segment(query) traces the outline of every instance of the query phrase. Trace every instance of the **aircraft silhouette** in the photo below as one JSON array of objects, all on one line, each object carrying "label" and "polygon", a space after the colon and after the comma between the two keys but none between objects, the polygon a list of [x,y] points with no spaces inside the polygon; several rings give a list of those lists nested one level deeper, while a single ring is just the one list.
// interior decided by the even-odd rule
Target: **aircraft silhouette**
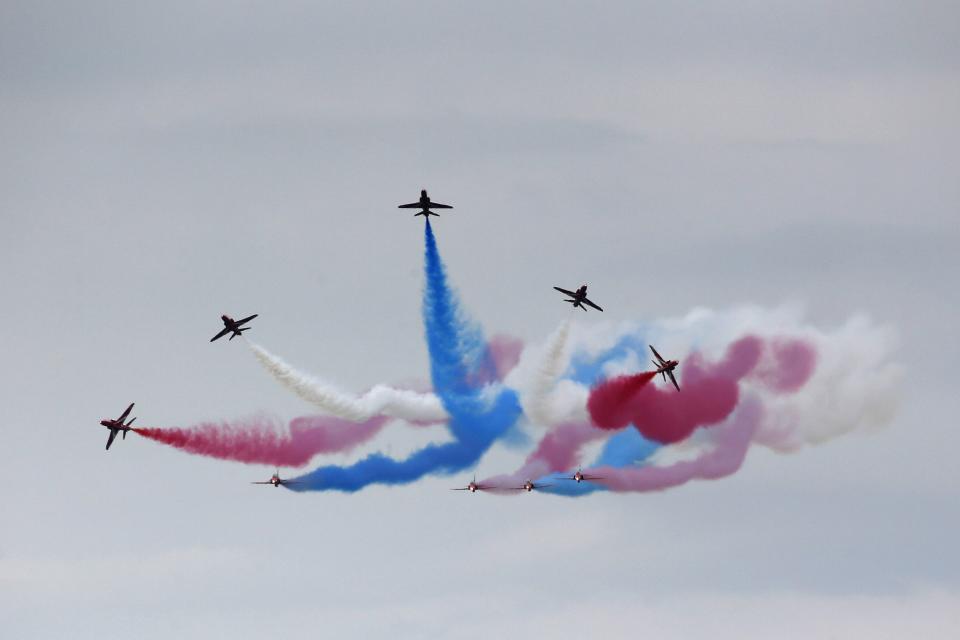
[{"label": "aircraft silhouette", "polygon": [[215,341],[229,333],[232,332],[232,336],[228,339],[231,340],[235,337],[242,335],[243,332],[248,330],[252,327],[239,328],[244,324],[259,316],[255,314],[240,320],[234,320],[230,317],[226,315],[222,315],[221,318],[225,326],[225,328],[212,338],[210,342]]},{"label": "aircraft silhouette", "polygon": [[565,301],[573,304],[574,307],[579,307],[586,312],[586,307],[582,306],[585,304],[593,308],[602,312],[604,310],[587,298],[587,285],[585,284],[578,288],[576,292],[574,292],[555,286],[552,288],[572,298]]},{"label": "aircraft silhouette", "polygon": [[99,423],[109,429],[110,431],[106,445],[106,450],[108,450],[119,432],[123,433],[122,439],[124,439],[128,431],[131,430],[131,425],[136,418],[132,418],[124,425],[124,421],[134,406],[132,402],[121,415],[116,419],[103,419]]},{"label": "aircraft silhouette", "polygon": [[421,209],[421,211],[415,214],[415,217],[423,215],[428,219],[431,215],[439,217],[439,214],[432,212],[431,209],[452,209],[453,207],[449,205],[433,202],[429,197],[425,188],[421,193],[419,201],[407,204],[399,205],[398,208],[415,209]]}]

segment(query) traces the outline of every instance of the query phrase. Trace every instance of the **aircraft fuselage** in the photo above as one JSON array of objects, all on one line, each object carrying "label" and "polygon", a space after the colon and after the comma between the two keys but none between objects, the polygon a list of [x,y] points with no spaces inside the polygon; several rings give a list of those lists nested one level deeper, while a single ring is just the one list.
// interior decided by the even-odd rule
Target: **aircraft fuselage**
[{"label": "aircraft fuselage", "polygon": [[668,372],[672,372],[679,365],[679,361],[675,360],[668,360],[663,364],[659,366],[656,373],[660,374]]}]

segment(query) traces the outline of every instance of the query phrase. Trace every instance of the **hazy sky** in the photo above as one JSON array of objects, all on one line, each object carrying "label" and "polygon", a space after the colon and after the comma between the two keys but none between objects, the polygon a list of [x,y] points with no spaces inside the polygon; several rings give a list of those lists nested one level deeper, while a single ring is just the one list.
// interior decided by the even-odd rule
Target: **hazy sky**
[{"label": "hazy sky", "polygon": [[[6,351],[0,376],[3,485],[0,489],[0,636],[16,638],[504,637],[947,638],[960,626],[958,402],[960,228],[960,9],[955,2],[720,2],[703,9],[695,3],[309,2],[5,2],[0,3],[0,294]],[[859,311],[897,330],[907,375],[898,419],[877,434],[855,434],[787,457],[754,448],[737,476],[654,494],[596,495],[578,501],[535,495],[509,499],[447,491],[449,477],[353,494],[299,494],[248,485],[273,469],[192,457],[133,436],[104,453],[105,430],[96,423],[136,400],[138,424],[177,425],[264,412],[288,418],[314,412],[264,374],[241,343],[208,343],[221,314],[261,313],[250,335],[306,368],[351,389],[429,377],[421,319],[422,222],[394,208],[423,189],[457,208],[435,224],[442,254],[465,304],[489,331],[541,342],[567,313],[549,286],[587,282],[607,312],[584,323],[678,316],[697,306],[804,304],[811,322],[830,329]],[[400,455],[431,436],[394,429],[370,445]],[[504,472],[516,455],[496,450],[479,474]]]}]

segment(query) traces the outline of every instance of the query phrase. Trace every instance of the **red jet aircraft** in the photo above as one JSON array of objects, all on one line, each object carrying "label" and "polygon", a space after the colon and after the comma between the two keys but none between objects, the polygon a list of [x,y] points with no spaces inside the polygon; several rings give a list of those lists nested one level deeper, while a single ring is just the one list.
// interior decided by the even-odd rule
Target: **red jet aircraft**
[{"label": "red jet aircraft", "polygon": [[125,439],[126,433],[131,429],[131,425],[136,418],[132,418],[124,425],[124,421],[131,411],[135,403],[131,403],[118,419],[104,419],[99,423],[111,431],[106,444],[106,449],[108,451],[119,431],[123,433],[123,439]]},{"label": "red jet aircraft", "polygon": [[461,490],[468,491],[472,493],[479,491],[483,491],[488,490],[494,488],[491,486],[482,484],[476,482],[475,475],[473,479],[466,487],[453,488],[450,490]]},{"label": "red jet aircraft", "polygon": [[552,484],[542,484],[536,483],[528,479],[524,482],[523,486],[519,487],[511,487],[510,490],[517,490],[522,491],[531,492],[536,489],[540,489],[552,486]]},{"label": "red jet aircraft", "polygon": [[656,351],[652,345],[649,344],[650,348],[657,360],[652,362],[657,368],[656,373],[662,374],[665,382],[668,375],[678,392],[680,390],[679,386],[673,373],[674,369],[679,365],[679,360],[666,360]]},{"label": "red jet aircraft", "polygon": [[275,487],[284,486],[292,484],[299,484],[299,481],[281,479],[279,476],[279,471],[277,470],[268,481],[255,481],[250,483],[254,484],[271,485]]},{"label": "red jet aircraft", "polygon": [[562,479],[573,480],[579,483],[583,481],[592,481],[601,480],[604,478],[600,476],[595,476],[582,473],[582,469],[578,469],[576,473],[571,476]]},{"label": "red jet aircraft", "polygon": [[259,314],[255,314],[240,320],[234,320],[226,315],[222,315],[221,318],[225,326],[225,328],[212,338],[210,342],[215,341],[229,333],[233,332],[229,340],[232,340],[234,337],[241,336],[243,332],[248,330],[252,327],[239,328],[244,324],[257,317]]}]

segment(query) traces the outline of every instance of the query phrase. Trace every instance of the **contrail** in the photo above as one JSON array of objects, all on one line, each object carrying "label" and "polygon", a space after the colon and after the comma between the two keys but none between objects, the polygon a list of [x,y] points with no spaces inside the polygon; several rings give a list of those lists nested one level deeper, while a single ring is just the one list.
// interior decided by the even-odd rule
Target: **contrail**
[{"label": "contrail", "polygon": [[412,422],[443,422],[449,417],[436,394],[399,389],[383,385],[377,385],[361,396],[350,395],[296,369],[258,344],[248,341],[248,345],[260,363],[277,381],[306,401],[335,416],[358,422],[367,420],[379,414]]},{"label": "contrail", "polygon": [[293,419],[286,430],[279,421],[268,418],[254,418],[243,421],[223,422],[208,422],[186,428],[135,428],[131,430],[144,437],[193,454],[251,464],[265,464],[274,466],[299,467],[307,464],[315,455],[348,451],[376,435],[387,421],[386,417],[376,417],[359,424],[337,418],[324,416],[310,416]]},{"label": "contrail", "polygon": [[451,474],[473,466],[497,439],[503,436],[516,423],[521,411],[516,393],[499,385],[496,363],[479,327],[466,316],[454,292],[450,289],[429,220],[425,226],[425,284],[423,314],[433,387],[449,417],[448,428],[454,440],[448,443],[427,445],[404,460],[397,460],[376,452],[350,466],[325,466],[296,479],[298,483],[285,486],[296,491],[334,490],[352,492],[373,484],[398,484],[412,482],[428,474]]}]

